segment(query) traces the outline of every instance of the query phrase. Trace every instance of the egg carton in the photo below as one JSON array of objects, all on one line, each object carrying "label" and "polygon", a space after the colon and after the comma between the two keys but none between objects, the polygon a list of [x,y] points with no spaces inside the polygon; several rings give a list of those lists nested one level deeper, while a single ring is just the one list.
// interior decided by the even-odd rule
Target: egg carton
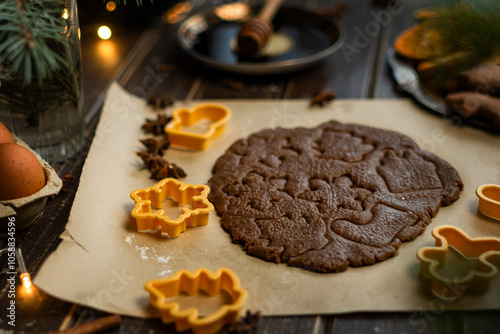
[{"label": "egg carton", "polygon": [[12,135],[14,142],[30,150],[40,162],[44,171],[46,179],[46,183],[44,187],[36,193],[29,196],[17,199],[0,201],[0,231],[5,231],[11,226],[15,226],[16,230],[21,230],[26,228],[33,223],[45,207],[48,197],[58,194],[62,186],[62,181],[59,177],[54,169],[22,140],[14,135]]}]

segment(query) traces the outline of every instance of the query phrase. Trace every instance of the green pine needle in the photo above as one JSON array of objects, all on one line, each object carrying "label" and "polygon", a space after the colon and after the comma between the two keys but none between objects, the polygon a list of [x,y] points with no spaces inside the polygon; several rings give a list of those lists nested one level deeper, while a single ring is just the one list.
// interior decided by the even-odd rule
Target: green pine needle
[{"label": "green pine needle", "polygon": [[438,31],[441,37],[439,40],[440,45],[435,48],[441,51],[436,57],[443,57],[456,52],[462,53],[464,57],[461,61],[461,68],[469,68],[483,61],[495,56],[500,55],[500,2],[494,1],[475,0],[467,4],[457,3],[438,9],[432,16],[421,23],[424,30],[434,31]]},{"label": "green pine needle", "polygon": [[26,85],[31,84],[34,79],[40,84],[46,79],[51,77],[56,72],[70,68],[72,64],[70,57],[65,57],[64,53],[70,46],[71,41],[66,35],[70,23],[62,17],[62,9],[60,0],[3,0],[0,4],[0,76],[19,79]]},{"label": "green pine needle", "polygon": [[[136,0],[136,5],[138,6],[142,5],[142,0]],[[127,1],[125,0],[123,2],[125,6],[127,3]],[[116,3],[119,4],[120,4],[120,0],[117,0]],[[154,0],[150,0],[151,4]],[[105,1],[107,0],[102,0]]]}]

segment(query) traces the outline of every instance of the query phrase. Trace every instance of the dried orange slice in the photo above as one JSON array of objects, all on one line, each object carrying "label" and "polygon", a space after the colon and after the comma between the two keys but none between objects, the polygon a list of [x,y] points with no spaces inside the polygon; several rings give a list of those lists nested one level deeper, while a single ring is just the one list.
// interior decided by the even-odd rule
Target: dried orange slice
[{"label": "dried orange slice", "polygon": [[432,30],[422,29],[422,25],[416,25],[406,30],[397,37],[394,45],[396,52],[400,55],[410,59],[421,60],[432,58],[442,53],[442,47],[443,45],[440,34],[436,31]]}]

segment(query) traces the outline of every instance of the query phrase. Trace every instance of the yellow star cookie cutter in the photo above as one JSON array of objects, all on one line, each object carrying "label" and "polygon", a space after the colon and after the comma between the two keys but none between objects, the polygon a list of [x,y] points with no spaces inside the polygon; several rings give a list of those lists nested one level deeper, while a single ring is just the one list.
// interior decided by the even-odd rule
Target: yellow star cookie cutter
[{"label": "yellow star cookie cutter", "polygon": [[[176,330],[181,331],[192,329],[195,334],[214,333],[221,329],[224,325],[236,322],[247,298],[247,292],[240,285],[238,277],[234,272],[227,268],[219,268],[213,273],[209,270],[205,268],[200,268],[192,272],[185,270],[180,270],[170,277],[148,281],[145,285],[145,289],[150,293],[150,304],[160,311],[163,323],[170,323],[175,322]],[[209,296],[214,296],[220,294],[223,290],[228,292],[232,298],[232,303],[224,305],[210,315],[203,317],[199,317],[199,310],[195,308],[190,308],[181,310],[179,303],[169,300],[180,295],[182,292],[192,296],[204,290]]]},{"label": "yellow star cookie cutter", "polygon": [[[174,110],[172,114],[172,121],[165,126],[165,131],[168,135],[172,147],[176,147],[195,150],[203,150],[208,147],[209,143],[215,138],[222,134],[225,130],[227,123],[231,117],[231,113],[230,109],[222,105],[206,103],[195,106],[190,109],[183,108]],[[192,126],[196,123],[206,119],[210,124],[204,133],[199,133],[187,131],[186,128]]]},{"label": "yellow star cookie cutter", "polygon": [[[434,247],[422,247],[417,253],[417,257],[421,264],[420,269],[423,276],[431,279],[431,289],[434,295],[439,298],[450,302],[455,300],[464,294],[467,289],[480,293],[488,290],[491,284],[492,279],[497,275],[500,268],[500,238],[490,237],[480,237],[472,238],[462,230],[453,226],[443,225],[433,229],[432,234],[436,241]],[[449,252],[450,246],[467,258],[472,259],[477,258],[477,263],[475,268],[470,270],[465,274],[455,278],[451,278],[447,275],[442,274],[439,269],[445,265],[447,253]]]},{"label": "yellow star cookie cutter", "polygon": [[[195,184],[186,184],[173,178],[166,178],[154,186],[133,191],[129,196],[135,201],[135,206],[131,212],[131,216],[136,219],[137,227],[140,232],[155,232],[160,229],[163,236],[167,235],[173,238],[177,237],[186,230],[186,226],[194,227],[208,224],[209,214],[214,208],[207,197],[211,189],[207,185]],[[175,200],[181,208],[181,214],[177,219],[173,220],[166,216],[162,206],[165,199],[169,198]],[[152,210],[152,206],[158,209],[155,213]],[[191,208],[184,207],[191,202]]]}]

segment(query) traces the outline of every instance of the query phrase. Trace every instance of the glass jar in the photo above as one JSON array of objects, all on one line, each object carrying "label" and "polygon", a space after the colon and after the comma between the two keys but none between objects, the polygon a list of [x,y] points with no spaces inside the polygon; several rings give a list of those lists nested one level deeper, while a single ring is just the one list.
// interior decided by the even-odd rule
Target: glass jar
[{"label": "glass jar", "polygon": [[[58,35],[59,41],[52,41],[49,34],[45,34],[45,43],[54,53],[51,59],[57,60],[59,64],[56,69],[51,70],[46,77],[41,78],[35,70],[35,62],[34,57],[30,68],[33,74],[31,82],[26,83],[26,73],[15,72],[8,66],[3,66],[0,78],[0,122],[4,123],[11,132],[23,140],[46,160],[50,162],[60,162],[71,157],[77,152],[82,149],[85,143],[84,130],[84,118],[82,88],[81,55],[78,17],[76,0],[55,0],[40,2],[47,6],[51,6],[48,12],[60,26],[54,28],[54,33]],[[34,43],[38,42],[34,37]]]}]

